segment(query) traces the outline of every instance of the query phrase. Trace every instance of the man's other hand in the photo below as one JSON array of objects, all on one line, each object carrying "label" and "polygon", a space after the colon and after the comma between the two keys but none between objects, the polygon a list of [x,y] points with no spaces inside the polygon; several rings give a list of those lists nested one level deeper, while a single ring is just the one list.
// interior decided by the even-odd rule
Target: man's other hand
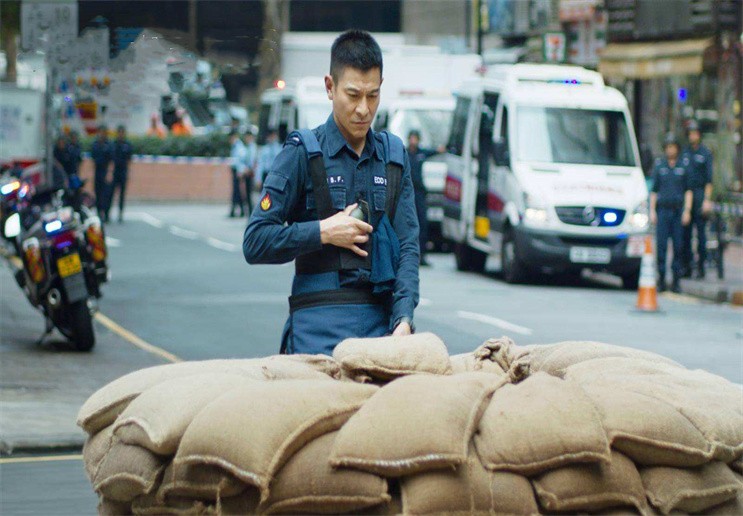
[{"label": "man's other hand", "polygon": [[364,222],[350,216],[351,212],[357,207],[356,203],[347,207],[345,210],[325,219],[320,222],[321,240],[323,244],[331,244],[335,246],[352,250],[353,252],[362,257],[368,256],[367,252],[359,247],[358,244],[365,244],[369,239],[369,235],[373,230],[372,226]]},{"label": "man's other hand", "polygon": [[403,321],[399,324],[397,326],[394,330],[392,334],[394,336],[407,336],[412,334],[412,330],[409,323]]}]

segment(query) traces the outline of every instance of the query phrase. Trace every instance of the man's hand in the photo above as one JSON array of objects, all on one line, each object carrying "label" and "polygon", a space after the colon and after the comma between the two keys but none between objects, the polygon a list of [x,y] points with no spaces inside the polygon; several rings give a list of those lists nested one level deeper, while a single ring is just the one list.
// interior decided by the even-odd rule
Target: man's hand
[{"label": "man's hand", "polygon": [[690,224],[691,220],[691,215],[690,210],[685,209],[682,214],[682,224],[683,226],[687,226]]},{"label": "man's hand", "polygon": [[392,334],[394,336],[407,336],[412,334],[412,330],[408,322],[400,322],[394,330]]},{"label": "man's hand", "polygon": [[368,256],[367,252],[360,248],[357,244],[365,244],[369,239],[369,235],[373,230],[372,226],[364,222],[350,216],[351,212],[357,207],[356,203],[347,207],[344,211],[320,221],[321,240],[323,244],[331,244],[343,248],[349,249],[358,255],[364,257]]},{"label": "man's hand", "polygon": [[706,199],[703,201],[702,208],[702,213],[706,216],[710,215],[713,211],[713,205],[712,201]]}]

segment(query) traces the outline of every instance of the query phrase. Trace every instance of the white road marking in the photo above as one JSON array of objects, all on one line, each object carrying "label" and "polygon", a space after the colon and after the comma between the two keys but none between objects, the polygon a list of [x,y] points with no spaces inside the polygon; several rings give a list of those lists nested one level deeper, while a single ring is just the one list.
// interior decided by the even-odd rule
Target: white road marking
[{"label": "white road marking", "polygon": [[173,235],[192,240],[196,240],[199,238],[199,234],[193,231],[188,230],[172,225],[168,227],[168,231]]},{"label": "white road marking", "polygon": [[106,246],[109,247],[121,247],[121,240],[108,236],[105,239]]},{"label": "white road marking", "polygon": [[165,227],[165,223],[151,215],[147,213],[143,212],[133,212],[127,215],[130,217],[139,220],[157,228],[161,228]]},{"label": "white road marking", "polygon": [[457,311],[457,315],[461,318],[480,322],[494,326],[504,330],[525,335],[532,335],[533,331],[532,329],[517,325],[501,319],[483,314],[465,311]]},{"label": "white road marking", "polygon": [[224,250],[230,252],[237,252],[240,247],[234,244],[222,241],[212,237],[207,237],[206,240],[207,244],[218,249]]}]

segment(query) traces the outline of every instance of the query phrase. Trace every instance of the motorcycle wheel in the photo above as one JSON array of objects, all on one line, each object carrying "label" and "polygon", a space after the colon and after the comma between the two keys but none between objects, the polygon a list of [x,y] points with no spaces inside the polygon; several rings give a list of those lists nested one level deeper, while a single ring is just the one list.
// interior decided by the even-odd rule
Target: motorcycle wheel
[{"label": "motorcycle wheel", "polygon": [[67,320],[66,331],[62,330],[62,333],[66,335],[73,343],[77,351],[86,352],[92,350],[95,344],[95,336],[93,327],[91,314],[86,301],[80,301],[70,305]]}]

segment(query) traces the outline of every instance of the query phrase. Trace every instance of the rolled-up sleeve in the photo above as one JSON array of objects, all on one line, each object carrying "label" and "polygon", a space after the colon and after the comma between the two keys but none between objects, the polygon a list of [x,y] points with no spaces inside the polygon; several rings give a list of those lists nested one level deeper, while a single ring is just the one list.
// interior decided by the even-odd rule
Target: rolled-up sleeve
[{"label": "rolled-up sleeve", "polygon": [[302,147],[288,144],[279,154],[271,166],[264,182],[260,199],[251,215],[243,240],[243,250],[246,261],[251,264],[274,264],[290,262],[298,256],[322,248],[319,220],[300,222],[288,222],[300,199],[306,172],[306,153]]},{"label": "rolled-up sleeve", "polygon": [[394,287],[391,322],[393,323],[402,317],[408,317],[412,319],[414,311],[419,301],[419,264],[420,260],[419,237],[419,225],[415,208],[414,193],[408,157],[406,152],[401,183],[401,190],[393,224],[394,229],[400,241],[400,260]]}]

